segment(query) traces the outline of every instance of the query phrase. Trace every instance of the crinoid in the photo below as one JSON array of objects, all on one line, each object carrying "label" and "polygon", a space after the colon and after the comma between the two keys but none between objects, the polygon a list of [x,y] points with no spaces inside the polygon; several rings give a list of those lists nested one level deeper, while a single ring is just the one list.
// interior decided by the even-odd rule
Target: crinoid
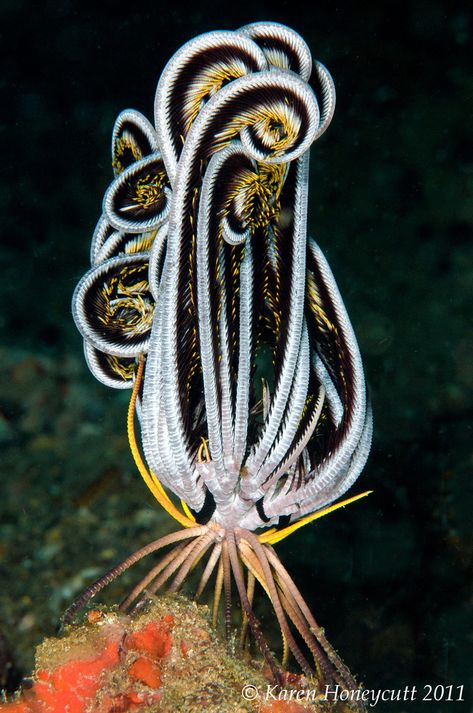
[{"label": "crinoid", "polygon": [[[313,62],[307,46],[295,32],[279,24],[257,23],[233,32],[211,32],[186,43],[167,64],[157,87],[154,128],[140,113],[128,109],[117,118],[112,143],[115,178],[105,195],[104,208],[92,241],[91,268],[78,285],[73,300],[74,319],[85,340],[86,358],[93,373],[106,385],[132,389],[128,419],[129,442],[140,474],[158,501],[183,527],[141,549],[90,586],[65,613],[69,623],[77,610],[113,579],[146,555],[169,548],[120,606],[127,611],[163,588],[176,593],[198,564],[202,569],[196,597],[214,580],[213,615],[217,619],[223,592],[226,632],[231,633],[232,588],[236,587],[243,610],[244,630],[249,627],[277,677],[279,671],[252,610],[256,582],[268,595],[282,632],[285,662],[290,651],[304,672],[311,673],[310,653],[321,680],[356,687],[351,675],[327,641],[296,586],[273,550],[273,545],[302,526],[368,493],[332,505],[353,483],[365,464],[371,441],[371,417],[358,345],[330,269],[317,244],[306,236],[309,148],[331,123],[336,93],[329,72],[316,61],[313,89],[308,84]],[[143,456],[135,435],[135,415],[139,418]],[[181,499],[182,511],[170,496]]]}]

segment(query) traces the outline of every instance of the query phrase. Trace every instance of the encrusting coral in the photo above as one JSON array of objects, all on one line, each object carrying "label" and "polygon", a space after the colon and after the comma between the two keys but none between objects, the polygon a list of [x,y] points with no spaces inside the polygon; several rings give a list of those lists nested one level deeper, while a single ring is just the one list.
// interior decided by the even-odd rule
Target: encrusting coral
[{"label": "encrusting coral", "polygon": [[[308,695],[303,703],[292,700],[273,700],[274,688],[265,676],[263,664],[232,655],[227,646],[209,624],[208,609],[180,597],[156,598],[145,611],[132,617],[118,612],[98,609],[89,611],[83,624],[68,628],[62,637],[46,639],[38,648],[32,686],[21,693],[15,701],[0,706],[5,713],[126,713],[130,712],[177,713],[196,713],[204,710],[210,713],[297,713],[306,710],[328,710]],[[286,691],[310,691],[317,689],[317,681],[293,674],[286,674]],[[247,700],[242,693],[243,689],[256,692],[254,700]],[[340,703],[336,710],[344,713]]]}]

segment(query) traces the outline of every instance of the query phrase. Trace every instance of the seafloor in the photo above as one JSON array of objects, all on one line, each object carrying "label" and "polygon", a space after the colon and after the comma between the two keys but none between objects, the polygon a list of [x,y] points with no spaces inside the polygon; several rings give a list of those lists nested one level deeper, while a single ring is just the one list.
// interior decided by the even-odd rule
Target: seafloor
[{"label": "seafloor", "polygon": [[[145,1],[133,8],[107,1],[88,11],[77,0],[33,3],[6,0],[0,4],[2,140],[0,323],[2,327],[0,413],[1,468],[0,525],[0,661],[5,667],[1,684],[11,688],[32,666],[34,645],[54,631],[62,611],[85,585],[133,549],[173,527],[140,480],[129,456],[125,434],[126,396],[98,385],[87,370],[69,311],[73,287],[87,267],[89,240],[100,211],[100,199],[111,177],[109,142],[115,116],[125,107],[134,107],[151,117],[156,81],[167,59],[186,40],[205,30],[236,27],[256,19],[279,20],[296,28],[334,75],[339,98],[334,122],[312,151],[310,226],[332,265],[360,341],[375,413],[375,438],[371,458],[353,493],[372,488],[372,496],[297,533],[278,549],[334,645],[368,688],[395,689],[416,685],[420,694],[408,709],[444,713],[446,702],[421,702],[427,685],[464,685],[466,702],[448,703],[448,711],[470,710],[473,653],[471,572],[473,563],[472,315],[473,263],[472,17],[469,3],[452,1],[332,3],[327,0],[316,4],[255,2],[252,6],[200,3],[190,12],[180,3],[158,4]],[[114,603],[131,580],[125,577],[102,596]],[[277,641],[274,617],[261,607],[264,630]],[[402,713],[397,703],[376,709]]]},{"label": "seafloor", "polygon": [[281,672],[281,687],[273,681],[269,667],[260,658],[254,659],[249,650],[241,651],[238,635],[228,643],[210,626],[210,610],[180,595],[155,597],[131,616],[104,607],[90,610],[84,622],[67,628],[60,637],[47,638],[37,649],[34,674],[28,686],[8,704],[0,709],[5,713],[24,713],[129,713],[140,711],[151,713],[294,713],[327,713],[328,705],[331,713],[353,713],[360,710],[359,699],[361,692],[353,689],[351,701],[340,700],[336,688],[313,677]]}]

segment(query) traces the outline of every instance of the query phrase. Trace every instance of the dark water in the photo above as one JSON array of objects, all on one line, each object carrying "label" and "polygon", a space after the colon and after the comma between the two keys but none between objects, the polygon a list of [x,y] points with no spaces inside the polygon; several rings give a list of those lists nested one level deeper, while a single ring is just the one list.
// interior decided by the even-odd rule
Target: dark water
[{"label": "dark water", "polygon": [[[327,634],[367,688],[381,690],[418,686],[414,703],[379,703],[374,710],[395,713],[419,710],[440,713],[472,710],[467,702],[420,702],[429,685],[465,686],[464,699],[471,699],[473,647],[471,574],[473,562],[472,328],[473,262],[472,16],[467,2],[366,3],[313,3],[196,4],[190,11],[180,3],[139,2],[136,9],[106,1],[89,13],[77,1],[33,3],[1,2],[1,219],[2,387],[0,397],[2,495],[0,503],[1,627],[22,671],[31,666],[33,645],[52,631],[62,610],[84,585],[118,559],[169,526],[134,472],[124,434],[126,398],[95,383],[81,357],[81,340],[72,323],[69,306],[72,289],[87,267],[89,241],[111,173],[108,145],[114,120],[121,108],[134,107],[151,117],[155,85],[165,62],[187,39],[210,29],[233,29],[256,19],[278,20],[297,29],[335,77],[339,101],[333,125],[312,152],[310,226],[330,260],[360,341],[375,411],[375,442],[370,460],[353,492],[373,488],[372,496],[296,534],[278,549]],[[113,602],[121,587],[107,594]]]}]

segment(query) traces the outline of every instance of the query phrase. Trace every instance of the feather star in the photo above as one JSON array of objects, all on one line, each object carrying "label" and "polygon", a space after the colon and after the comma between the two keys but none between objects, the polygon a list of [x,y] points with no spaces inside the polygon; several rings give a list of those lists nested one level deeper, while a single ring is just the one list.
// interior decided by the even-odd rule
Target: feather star
[{"label": "feather star", "polygon": [[[231,625],[231,586],[234,579],[248,624],[277,678],[280,674],[252,611],[254,583],[259,582],[273,604],[285,645],[305,672],[312,671],[293,628],[312,655],[320,677],[352,687],[356,684],[314,620],[298,590],[271,546],[303,525],[368,493],[333,504],[356,480],[366,461],[371,444],[372,418],[357,341],[329,265],[315,241],[307,233],[309,149],[330,124],[335,108],[335,88],[328,70],[312,56],[302,37],[283,25],[265,22],[248,25],[235,32],[213,31],[189,41],[172,57],[161,75],[156,92],[154,126],[139,111],[125,110],[116,120],[112,140],[112,163],[115,176],[103,200],[103,212],[92,238],[91,268],[78,284],[73,299],[73,317],[84,339],[86,360],[93,374],[107,386],[132,389],[128,421],[130,443],[139,471],[158,501],[183,527],[178,531],[149,544],[95,582],[68,610],[65,620],[116,576],[148,553],[171,546],[171,550],[132,591],[122,606],[127,609],[170,582],[169,591],[177,591],[200,560],[210,552],[197,591],[199,597],[215,572],[214,619],[224,590],[227,634]],[[135,415],[140,423],[141,449],[135,434]],[[181,499],[181,510],[170,494]]]}]

